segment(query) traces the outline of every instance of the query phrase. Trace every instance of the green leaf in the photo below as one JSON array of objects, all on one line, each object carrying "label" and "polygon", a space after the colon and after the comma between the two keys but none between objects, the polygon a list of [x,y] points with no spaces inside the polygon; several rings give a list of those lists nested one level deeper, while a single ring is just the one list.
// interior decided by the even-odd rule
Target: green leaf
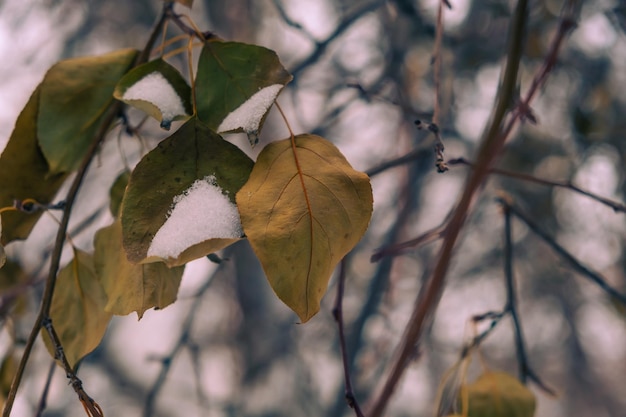
[{"label": "green leaf", "polygon": [[[40,86],[33,93],[17,119],[15,127],[5,148],[0,157],[0,207],[12,207],[15,199],[20,201],[30,198],[44,204],[51,202],[66,178],[68,174],[50,174],[48,164],[38,145],[37,132],[37,121],[40,97]],[[2,224],[2,234],[0,238],[0,243],[5,244],[18,239],[26,239],[43,212],[39,211],[29,214],[18,211],[4,212],[1,220]]]},{"label": "green leaf", "polygon": [[50,68],[40,86],[41,92],[37,122],[37,134],[41,148],[48,162],[51,173],[67,173],[76,169],[97,132],[102,126],[107,110],[114,100],[112,94],[117,83],[122,76],[131,66],[137,54],[136,50],[124,49],[100,56],[75,58],[62,61]]},{"label": "green leaf", "polygon": [[114,97],[124,102],[140,109],[160,122],[162,128],[169,130],[172,121],[186,119],[192,114],[191,97],[191,89],[179,72],[172,66],[160,58],[134,68],[128,72],[118,83],[114,92]]},{"label": "green leaf", "polygon": [[236,193],[247,180],[254,162],[241,150],[223,139],[194,117],[188,121],[175,133],[163,141],[143,158],[132,173],[122,206],[123,243],[129,260],[134,263],[163,260],[170,266],[180,265],[223,248],[239,240],[242,234],[239,219],[234,202]]},{"label": "green leaf", "polygon": [[225,42],[213,40],[206,43],[200,55],[195,85],[198,117],[217,132],[243,131],[248,134],[251,144],[255,144],[267,113],[282,89],[292,78],[280,62],[275,52],[263,47],[234,42]]},{"label": "green leaf", "polygon": [[[104,310],[107,300],[106,294],[96,276],[93,257],[87,253],[75,249],[73,260],[60,271],[58,275],[50,313],[53,325],[61,343],[69,363],[73,368],[86,355],[98,346],[105,332],[112,315]],[[50,353],[54,358],[54,347],[45,329],[43,329],[44,340]]]},{"label": "green leaf", "polygon": [[119,210],[121,205],[125,190],[130,178],[130,171],[124,171],[117,177],[112,186],[109,192],[110,197],[110,201],[109,208],[113,217],[118,217]]},{"label": "green leaf", "polygon": [[533,417],[536,403],[534,394],[514,377],[504,372],[487,372],[482,375],[473,383],[467,386],[469,401],[469,409],[467,415],[470,417]]},{"label": "green leaf", "polygon": [[173,303],[176,299],[182,276],[185,267],[168,268],[164,263],[133,264],[128,261],[122,245],[122,231],[121,222],[118,220],[111,225],[100,230],[96,234],[94,244],[95,248],[94,261],[98,277],[108,298],[105,311],[118,315],[126,315],[136,311],[140,320],[145,311],[153,307],[161,309]]},{"label": "green leaf", "polygon": [[312,135],[300,135],[295,137],[296,154],[289,139],[272,143],[265,147],[258,158],[249,180],[236,196],[244,230],[263,267],[271,286],[278,296],[305,322],[319,311],[321,299],[326,291],[328,282],[335,266],[358,242],[366,231],[371,216],[373,204],[372,192],[368,176],[353,169],[337,148],[325,139]]}]

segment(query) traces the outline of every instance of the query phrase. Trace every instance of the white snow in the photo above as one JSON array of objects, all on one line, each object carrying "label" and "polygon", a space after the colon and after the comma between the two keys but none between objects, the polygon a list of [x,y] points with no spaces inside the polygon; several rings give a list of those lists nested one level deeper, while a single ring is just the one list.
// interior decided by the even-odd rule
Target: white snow
[{"label": "white snow", "polygon": [[247,133],[256,133],[262,118],[274,102],[283,85],[281,84],[275,84],[261,89],[236,109],[227,115],[218,128],[218,133],[225,132],[241,128]]},{"label": "white snow", "polygon": [[147,252],[147,257],[156,256],[164,259],[171,258],[176,258],[185,250],[194,245],[213,238],[238,238],[242,236],[243,232],[237,208],[224,193],[223,189],[216,185],[215,176],[210,176],[197,180],[186,191],[174,198],[172,207],[165,222],[155,235]]},{"label": "white snow", "polygon": [[181,98],[176,92],[173,87],[161,73],[156,71],[147,75],[127,89],[122,97],[123,100],[140,100],[148,102],[157,107],[160,111],[164,121],[172,121],[174,117],[186,114]]}]

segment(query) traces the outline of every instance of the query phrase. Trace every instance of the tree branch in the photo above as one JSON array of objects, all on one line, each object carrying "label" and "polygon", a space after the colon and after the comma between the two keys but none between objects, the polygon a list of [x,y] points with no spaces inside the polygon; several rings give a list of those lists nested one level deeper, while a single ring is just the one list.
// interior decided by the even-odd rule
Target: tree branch
[{"label": "tree branch", "polygon": [[527,0],[520,0],[517,4],[511,29],[507,64],[499,91],[498,99],[490,122],[484,134],[478,157],[477,167],[468,178],[465,189],[446,228],[444,240],[432,276],[425,284],[420,292],[414,309],[395,356],[389,373],[370,406],[368,416],[373,417],[381,417],[412,355],[426,323],[430,318],[437,306],[444,287],[445,278],[452,256],[452,252],[475,195],[488,173],[489,168],[503,146],[506,136],[500,134],[501,125],[517,86],[517,77],[528,12]]},{"label": "tree branch", "polygon": [[[626,213],[626,205],[623,203],[611,200],[588,191],[581,188],[568,181],[557,181],[540,178],[528,174],[509,171],[496,168],[492,168],[489,172],[492,174],[513,178],[542,185],[568,189],[588,197],[613,209],[614,211]],[[464,158],[456,158],[448,161],[448,165],[465,165],[473,168],[474,164]]]},{"label": "tree branch", "polygon": [[[116,100],[109,108],[101,126],[90,145],[71,185],[65,200],[65,205],[51,256],[49,272],[46,282],[38,315],[33,325],[26,344],[3,409],[3,417],[9,417],[29,358],[38,335],[46,319],[49,319],[49,314],[62,252],[65,241],[72,208],[83,180],[90,165],[106,136],[111,126],[124,106],[122,102]],[[169,3],[166,3],[163,8],[163,12],[155,26],[144,49],[135,61],[134,66],[138,65],[146,61],[166,20],[166,13]]]},{"label": "tree branch", "polygon": [[513,214],[527,225],[536,235],[540,237],[560,256],[570,263],[573,268],[584,276],[588,278],[595,283],[608,294],[626,305],[626,296],[610,286],[605,278],[600,274],[585,266],[564,248],[556,242],[553,238],[548,235],[535,223],[526,215],[513,205],[503,199],[498,199],[499,202]]}]

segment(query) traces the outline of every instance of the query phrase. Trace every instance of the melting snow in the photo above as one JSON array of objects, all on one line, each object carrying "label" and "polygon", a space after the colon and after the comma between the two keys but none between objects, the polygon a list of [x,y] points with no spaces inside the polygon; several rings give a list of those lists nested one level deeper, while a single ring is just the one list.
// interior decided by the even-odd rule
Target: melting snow
[{"label": "melting snow", "polygon": [[208,176],[201,180],[197,180],[182,194],[175,197],[173,201],[173,206],[169,213],[166,221],[154,237],[147,253],[148,257],[155,256],[163,258],[176,258],[185,250],[194,245],[213,238],[240,238],[243,233],[237,208],[224,193],[223,189],[216,185],[215,176]]},{"label": "melting snow", "polygon": [[282,84],[275,84],[261,89],[236,109],[227,115],[218,128],[218,132],[225,132],[241,128],[247,133],[257,133],[261,120],[272,104],[283,86]]},{"label": "melting snow", "polygon": [[164,121],[171,121],[177,116],[186,114],[181,98],[176,92],[173,87],[161,73],[155,71],[145,76],[126,90],[123,96],[123,100],[140,100],[148,102],[159,108]]}]

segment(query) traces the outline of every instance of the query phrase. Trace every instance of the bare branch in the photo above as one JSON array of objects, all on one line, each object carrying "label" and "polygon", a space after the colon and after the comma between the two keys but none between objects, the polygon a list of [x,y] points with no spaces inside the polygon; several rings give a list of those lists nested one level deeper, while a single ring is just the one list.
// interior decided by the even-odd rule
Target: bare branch
[{"label": "bare branch", "polygon": [[335,305],[333,309],[333,316],[337,322],[341,354],[343,365],[345,388],[345,398],[348,404],[354,411],[357,417],[364,417],[364,416],[356,399],[352,386],[348,356],[345,338],[343,316],[343,306],[342,304],[344,292],[346,276],[346,270],[348,261],[346,257],[341,261],[340,268]]}]

